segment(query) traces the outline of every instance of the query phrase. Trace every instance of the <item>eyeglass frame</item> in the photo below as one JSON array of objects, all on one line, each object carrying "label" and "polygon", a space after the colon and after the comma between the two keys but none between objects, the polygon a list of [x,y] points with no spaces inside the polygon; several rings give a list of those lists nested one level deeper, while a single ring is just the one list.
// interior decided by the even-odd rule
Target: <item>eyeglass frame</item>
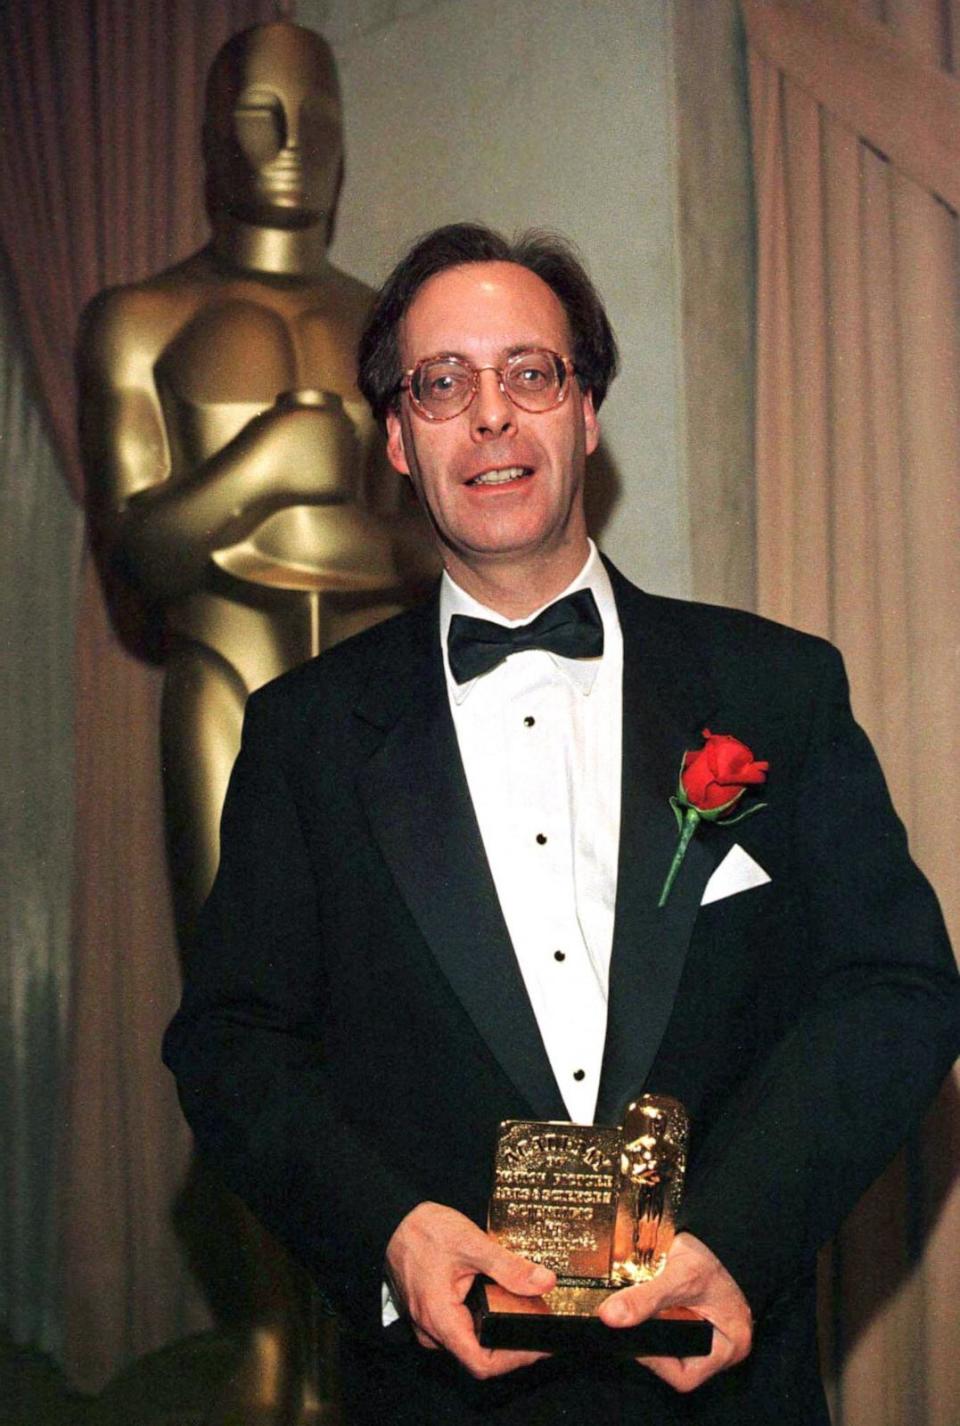
[{"label": "eyeglass frame", "polygon": [[[480,374],[489,369],[497,374],[500,392],[518,409],[537,416],[556,409],[563,404],[577,371],[571,358],[550,348],[530,346],[515,352],[499,367],[492,365],[476,366],[467,359],[450,352],[440,352],[423,358],[412,367],[404,371],[396,392],[408,391],[413,411],[423,419],[436,423],[442,423],[453,419],[470,409],[480,390]],[[453,361],[472,372],[473,391],[466,403],[457,412],[441,416],[431,414],[413,393],[412,377],[423,367],[434,361]],[[566,374],[557,400],[543,408],[529,408],[520,404],[504,384],[504,373],[511,362],[531,354],[547,355],[562,366]]]}]

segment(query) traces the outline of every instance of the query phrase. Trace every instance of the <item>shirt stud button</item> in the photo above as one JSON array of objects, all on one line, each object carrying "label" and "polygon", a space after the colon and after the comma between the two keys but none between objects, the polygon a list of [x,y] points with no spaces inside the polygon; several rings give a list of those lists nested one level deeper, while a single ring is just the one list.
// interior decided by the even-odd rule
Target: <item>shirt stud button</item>
[{"label": "shirt stud button", "polygon": [[561,950],[555,950],[554,955],[554,959],[558,962],[563,962],[566,958],[565,952]]},{"label": "shirt stud button", "polygon": [[526,715],[523,720],[523,725],[528,728],[535,726],[535,718],[530,715]]},{"label": "shirt stud button", "polygon": [[536,836],[536,840],[537,844],[542,845],[546,844],[547,840],[548,840],[545,834],[539,832]]},{"label": "shirt stud button", "polygon": [[583,1069],[579,1069],[574,1072],[573,1076],[574,1080],[578,1082],[582,1081],[585,1077],[585,1072]]}]

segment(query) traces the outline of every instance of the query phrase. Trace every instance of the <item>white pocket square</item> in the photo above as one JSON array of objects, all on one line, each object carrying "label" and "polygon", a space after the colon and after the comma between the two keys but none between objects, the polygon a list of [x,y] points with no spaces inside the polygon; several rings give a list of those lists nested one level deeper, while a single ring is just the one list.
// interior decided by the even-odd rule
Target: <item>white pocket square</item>
[{"label": "white pocket square", "polygon": [[701,906],[706,905],[724,898],[768,883],[772,880],[765,870],[738,844],[734,844],[709,878],[702,897]]}]

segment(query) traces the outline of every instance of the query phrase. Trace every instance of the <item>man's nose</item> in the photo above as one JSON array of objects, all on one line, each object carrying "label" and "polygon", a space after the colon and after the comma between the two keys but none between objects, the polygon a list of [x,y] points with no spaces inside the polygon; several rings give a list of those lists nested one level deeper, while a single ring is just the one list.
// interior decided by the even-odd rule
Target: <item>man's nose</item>
[{"label": "man's nose", "polygon": [[489,441],[516,430],[516,409],[501,386],[498,372],[491,368],[484,368],[479,373],[479,387],[470,412],[472,436],[476,441]]}]

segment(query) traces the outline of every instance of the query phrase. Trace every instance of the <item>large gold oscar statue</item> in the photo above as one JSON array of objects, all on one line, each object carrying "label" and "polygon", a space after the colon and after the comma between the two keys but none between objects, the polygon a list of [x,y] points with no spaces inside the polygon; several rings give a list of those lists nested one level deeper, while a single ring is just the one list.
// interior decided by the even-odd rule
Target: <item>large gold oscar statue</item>
[{"label": "large gold oscar statue", "polygon": [[[163,611],[167,649],[162,718],[165,802],[176,917],[183,944],[216,872],[220,813],[249,691],[333,642],[399,609],[435,571],[424,524],[383,457],[380,439],[355,385],[355,352],[372,293],[328,262],[327,251],[342,162],[341,104],[335,68],[327,43],[308,30],[284,22],[254,27],[227,42],[209,75],[204,136],[212,242],[196,255],[147,281],[101,294],[87,314],[80,345],[83,441],[95,521],[106,560]],[[295,1294],[280,1252],[262,1243],[253,1252],[259,1289],[247,1356],[232,1393],[213,1413],[217,1422],[306,1422],[320,1419],[315,1389],[298,1363]]]},{"label": "large gold oscar statue", "polygon": [[245,698],[257,686],[341,638],[399,608],[432,568],[425,528],[383,457],[379,436],[355,385],[355,349],[372,293],[328,262],[328,238],[341,167],[342,139],[339,89],[330,49],[315,33],[282,21],[245,31],[227,43],[210,72],[204,140],[213,241],[197,255],[147,281],[103,294],[89,311],[81,344],[85,450],[97,523],[109,553],[152,600],[163,602],[169,639],[163,710],[164,769],[178,921],[183,934],[210,888],[218,859],[218,822],[228,775],[236,754]]}]

